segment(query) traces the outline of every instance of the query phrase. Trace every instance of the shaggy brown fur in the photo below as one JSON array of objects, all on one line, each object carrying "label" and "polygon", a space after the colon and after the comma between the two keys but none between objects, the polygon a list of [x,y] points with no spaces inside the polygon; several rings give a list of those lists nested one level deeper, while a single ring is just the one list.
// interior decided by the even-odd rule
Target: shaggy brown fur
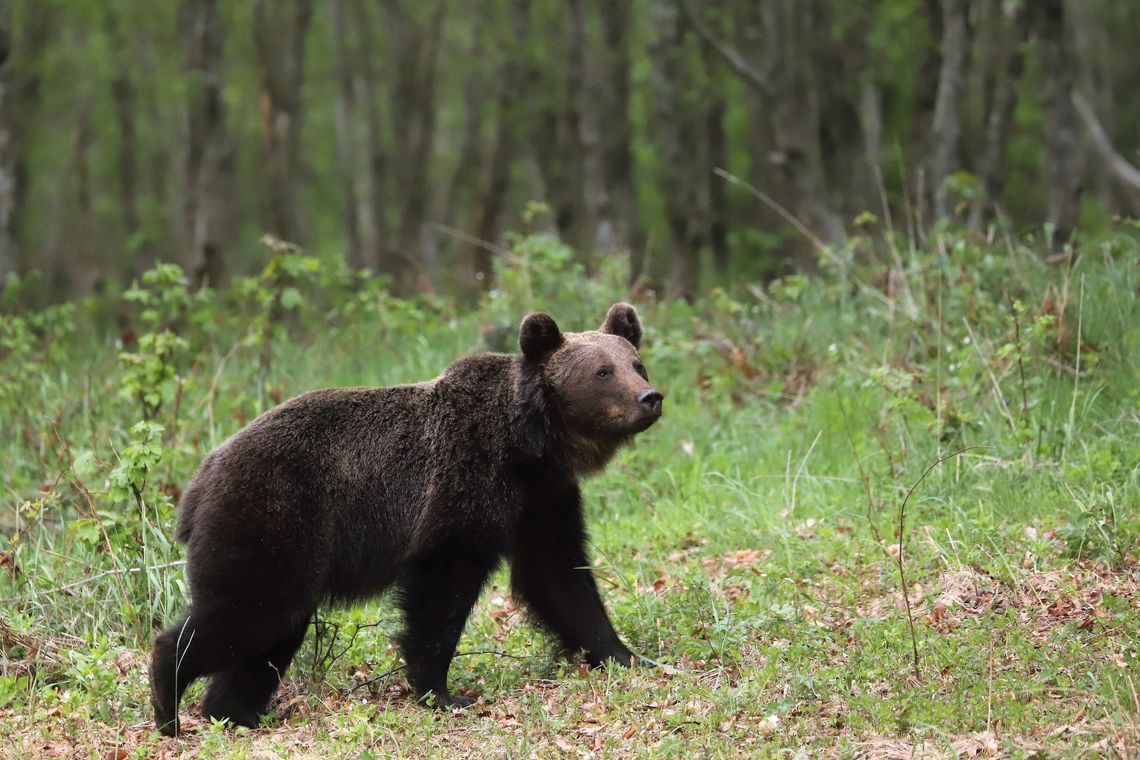
[{"label": "shaggy brown fur", "polygon": [[409,681],[421,697],[432,695],[436,706],[465,706],[471,700],[449,693],[445,678],[465,621],[488,575],[505,556],[511,560],[513,591],[568,650],[582,650],[595,666],[611,658],[625,666],[636,659],[613,630],[588,567],[578,479],[601,468],[621,445],[659,419],[663,395],[650,387],[638,353],[642,332],[636,311],[627,304],[614,304],[599,331],[563,334],[548,314],[528,314],[520,328],[521,355],[487,354],[460,359],[435,380],[407,386],[323,390],[302,395],[260,416],[206,457],[181,500],[177,537],[187,544],[191,610],[156,639],[150,670],[152,701],[159,730],[170,735],[178,731],[177,705],[185,689],[195,678],[211,676],[202,707],[207,716],[254,727],[293,656],[318,605],[366,599],[396,585],[406,624],[401,640]]}]

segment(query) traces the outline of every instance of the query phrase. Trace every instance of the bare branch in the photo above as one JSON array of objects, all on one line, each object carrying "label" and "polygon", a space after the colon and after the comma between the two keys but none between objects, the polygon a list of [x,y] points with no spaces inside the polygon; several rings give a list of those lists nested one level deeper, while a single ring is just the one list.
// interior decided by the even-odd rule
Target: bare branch
[{"label": "bare branch", "polygon": [[[104,571],[78,581],[47,589],[33,589],[29,595],[21,595],[0,599],[0,604],[9,604],[19,602],[25,602],[43,596],[70,591],[74,589],[100,580],[108,576],[118,576],[120,571],[118,568]],[[153,571],[185,565],[187,560],[177,560],[165,563],[143,567],[130,567],[122,569],[122,573],[128,574]]]},{"label": "bare branch", "polygon": [[[1140,192],[1140,171],[1115,149],[1089,101],[1078,91],[1074,89],[1071,93],[1071,100],[1083,122],[1096,151],[1114,177],[1134,192]],[[1134,201],[1140,201],[1140,197],[1134,197]]]},{"label": "bare branch", "polygon": [[748,84],[756,89],[764,96],[771,96],[773,89],[768,73],[758,68],[746,59],[738,52],[714,34],[690,5],[690,0],[676,0],[686,18],[693,26],[701,37],[707,42],[718,55],[722,57],[732,70]]}]

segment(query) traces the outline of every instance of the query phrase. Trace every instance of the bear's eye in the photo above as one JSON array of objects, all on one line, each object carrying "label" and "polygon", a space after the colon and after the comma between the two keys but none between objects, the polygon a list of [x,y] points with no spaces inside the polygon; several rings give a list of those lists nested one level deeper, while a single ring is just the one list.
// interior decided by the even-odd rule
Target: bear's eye
[{"label": "bear's eye", "polygon": [[648,380],[647,373],[646,369],[642,363],[638,361],[639,362],[635,362],[633,366],[635,370],[643,379]]},{"label": "bear's eye", "polygon": [[612,370],[609,368],[602,368],[596,371],[596,377],[604,379],[610,377],[612,374]]}]

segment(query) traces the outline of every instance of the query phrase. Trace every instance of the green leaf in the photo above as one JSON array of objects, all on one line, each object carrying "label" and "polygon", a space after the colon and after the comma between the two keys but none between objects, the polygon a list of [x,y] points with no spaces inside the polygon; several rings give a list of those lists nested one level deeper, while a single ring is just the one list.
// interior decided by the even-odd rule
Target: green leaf
[{"label": "green leaf", "polygon": [[302,303],[304,299],[299,290],[294,287],[288,287],[281,292],[280,299],[281,306],[288,310],[294,309]]}]

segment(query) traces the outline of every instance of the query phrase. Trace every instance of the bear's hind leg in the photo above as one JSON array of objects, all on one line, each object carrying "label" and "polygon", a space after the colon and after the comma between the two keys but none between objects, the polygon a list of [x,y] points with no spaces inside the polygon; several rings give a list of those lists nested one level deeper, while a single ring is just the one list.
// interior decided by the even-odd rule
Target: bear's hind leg
[{"label": "bear's hind leg", "polygon": [[307,620],[284,634],[268,649],[216,673],[210,681],[203,699],[202,712],[205,717],[218,720],[227,719],[234,725],[254,728],[259,725],[261,715],[265,713],[270,700],[303,640],[308,624]]},{"label": "bear's hind leg", "polygon": [[176,623],[165,630],[156,637],[148,672],[156,726],[161,733],[167,736],[176,736],[179,730],[178,705],[187,687],[195,680],[223,667],[228,657],[227,648],[202,631],[194,622],[194,611],[190,610]]},{"label": "bear's hind leg", "polygon": [[400,639],[407,667],[407,678],[419,698],[425,701],[429,694],[434,698],[433,706],[437,708],[469,706],[473,702],[470,698],[452,695],[447,688],[447,674],[462,630],[484,583],[497,563],[497,559],[459,554],[453,551],[440,550],[419,558],[412,562],[401,582],[400,604],[405,614],[405,630]]}]

